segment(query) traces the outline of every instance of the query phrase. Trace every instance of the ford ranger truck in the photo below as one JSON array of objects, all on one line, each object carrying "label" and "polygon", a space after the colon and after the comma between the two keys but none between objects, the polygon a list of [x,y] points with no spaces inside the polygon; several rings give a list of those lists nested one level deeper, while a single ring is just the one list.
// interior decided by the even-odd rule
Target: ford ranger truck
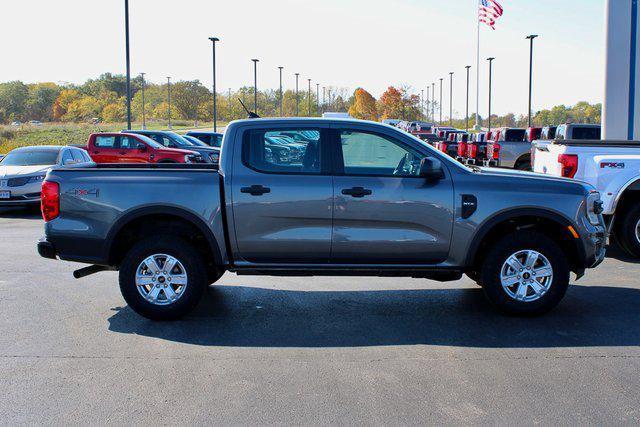
[{"label": "ford ranger truck", "polygon": [[608,226],[608,230],[615,240],[629,255],[640,259],[640,142],[588,140],[556,140],[552,141],[535,141],[533,153],[534,171],[541,173],[584,181],[594,186],[602,195],[603,213]]},{"label": "ford ranger truck", "polygon": [[[465,273],[483,288],[488,300],[502,312],[521,315],[541,314],[557,306],[567,289],[572,271],[580,278],[586,269],[597,266],[605,256],[605,230],[598,193],[590,185],[560,178],[507,170],[466,167],[412,135],[387,125],[359,120],[290,118],[282,119],[251,119],[232,122],[225,131],[219,165],[97,165],[85,168],[53,168],[43,182],[42,211],[45,222],[45,237],[37,244],[41,256],[91,264],[73,273],[78,278],[104,269],[119,270],[119,286],[126,302],[138,313],[152,319],[175,319],[188,313],[197,304],[207,286],[220,280],[223,274],[291,276],[327,275],[416,277],[445,281],[459,280]],[[294,133],[304,134],[304,154],[300,157],[276,157],[270,149],[274,139]]]}]

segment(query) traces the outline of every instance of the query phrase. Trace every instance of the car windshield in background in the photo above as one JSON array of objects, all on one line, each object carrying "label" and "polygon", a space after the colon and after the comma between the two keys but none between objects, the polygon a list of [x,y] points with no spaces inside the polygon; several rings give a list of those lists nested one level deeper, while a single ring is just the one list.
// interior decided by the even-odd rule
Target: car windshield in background
[{"label": "car windshield in background", "polygon": [[210,147],[207,144],[192,136],[186,135],[182,136],[181,137],[187,140],[193,144],[194,145],[204,147]]},{"label": "car windshield in background", "polygon": [[0,162],[0,166],[25,166],[48,165],[52,165],[56,164],[59,152],[58,150],[38,150],[32,151],[21,150],[8,153]]},{"label": "car windshield in background", "polygon": [[146,144],[151,147],[157,149],[161,149],[165,148],[165,147],[152,139],[144,135],[139,134],[135,134],[137,139],[138,138]]},{"label": "car windshield in background", "polygon": [[198,146],[198,145],[190,141],[178,134],[171,132],[167,133],[168,137],[174,141],[177,144],[181,146]]}]

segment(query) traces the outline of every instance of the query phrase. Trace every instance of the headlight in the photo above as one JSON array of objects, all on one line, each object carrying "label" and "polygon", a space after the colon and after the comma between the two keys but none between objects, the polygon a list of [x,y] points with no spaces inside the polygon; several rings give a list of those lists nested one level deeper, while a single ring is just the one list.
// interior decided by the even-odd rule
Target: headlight
[{"label": "headlight", "polygon": [[600,222],[600,215],[603,211],[603,204],[600,198],[600,193],[596,191],[591,191],[587,197],[587,215],[590,223],[597,226]]},{"label": "headlight", "polygon": [[184,162],[187,163],[192,163],[193,155],[189,155],[189,154],[184,156]]},{"label": "headlight", "polygon": [[41,182],[45,179],[46,175],[44,173],[43,175],[39,175],[30,177],[28,181],[30,183],[37,182]]}]

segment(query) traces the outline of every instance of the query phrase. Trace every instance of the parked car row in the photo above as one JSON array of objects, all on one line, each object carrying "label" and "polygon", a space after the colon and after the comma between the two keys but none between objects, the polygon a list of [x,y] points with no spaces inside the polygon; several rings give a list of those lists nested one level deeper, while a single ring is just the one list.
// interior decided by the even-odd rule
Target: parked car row
[{"label": "parked car row", "polygon": [[31,205],[39,204],[41,195],[40,186],[47,172],[55,166],[74,167],[84,167],[94,164],[196,163],[209,163],[218,165],[222,134],[202,131],[193,131],[184,136],[165,131],[128,130],[117,133],[95,133],[90,135],[85,146],[42,146],[24,147],[13,150],[0,160],[0,206]]}]

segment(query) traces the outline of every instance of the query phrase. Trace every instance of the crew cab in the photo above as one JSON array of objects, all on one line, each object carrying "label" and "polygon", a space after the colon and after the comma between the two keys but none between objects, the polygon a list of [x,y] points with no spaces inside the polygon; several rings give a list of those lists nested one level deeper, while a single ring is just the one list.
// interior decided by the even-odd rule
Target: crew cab
[{"label": "crew cab", "polygon": [[201,156],[197,153],[193,151],[169,148],[163,146],[145,136],[119,133],[95,133],[90,135],[85,148],[95,163],[195,163],[202,162]]},{"label": "crew cab", "polygon": [[[605,255],[605,229],[602,216],[596,213],[600,197],[591,186],[573,180],[496,169],[468,168],[406,132],[378,123],[357,120],[290,118],[239,120],[228,125],[223,141],[219,165],[100,165],[84,168],[56,168],[49,172],[43,184],[42,208],[46,234],[37,247],[43,257],[93,264],[75,272],[77,278],[105,269],[118,270],[121,293],[135,312],[152,319],[173,319],[187,314],[197,304],[207,286],[219,280],[226,271],[248,275],[295,275],[404,276],[447,281],[458,280],[465,272],[482,287],[490,302],[503,312],[525,315],[544,313],[559,303],[568,287],[571,270],[581,277],[585,269],[599,265]],[[269,140],[290,133],[304,134],[304,154],[299,157],[276,158],[269,153]]]},{"label": "crew cab", "polygon": [[588,140],[556,140],[552,141],[534,141],[534,171],[547,174],[580,180],[593,185],[602,195],[602,210],[608,225],[609,232],[626,252],[635,257],[640,257],[640,142]]}]

